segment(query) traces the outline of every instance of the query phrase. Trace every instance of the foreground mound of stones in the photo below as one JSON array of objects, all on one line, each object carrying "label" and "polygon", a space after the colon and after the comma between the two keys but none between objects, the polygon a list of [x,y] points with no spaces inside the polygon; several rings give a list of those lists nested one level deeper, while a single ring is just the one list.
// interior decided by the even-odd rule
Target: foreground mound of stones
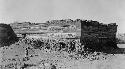
[{"label": "foreground mound of stones", "polygon": [[13,43],[17,40],[17,37],[10,25],[4,24],[0,24],[0,47],[4,46],[8,46]]},{"label": "foreground mound of stones", "polygon": [[[29,45],[22,41],[20,41],[16,42],[16,43],[9,46],[1,47],[0,50],[1,57],[0,61],[1,69],[90,69],[85,67],[87,67],[91,65],[91,64],[93,65],[96,63],[92,63],[95,62],[97,63],[95,64],[99,64],[97,62],[99,61],[103,61],[107,60],[108,62],[108,58],[113,57],[112,55],[108,55],[101,53],[96,53],[96,52],[91,54],[87,54],[87,53],[82,55],[74,53],[75,52],[69,53],[64,51],[60,52],[62,51],[54,51],[46,52],[45,49],[41,48],[43,49],[37,49],[31,48],[33,47]],[[99,68],[95,68],[98,69],[99,69]],[[98,67],[98,65],[96,66]],[[106,67],[105,69],[107,69]]]}]

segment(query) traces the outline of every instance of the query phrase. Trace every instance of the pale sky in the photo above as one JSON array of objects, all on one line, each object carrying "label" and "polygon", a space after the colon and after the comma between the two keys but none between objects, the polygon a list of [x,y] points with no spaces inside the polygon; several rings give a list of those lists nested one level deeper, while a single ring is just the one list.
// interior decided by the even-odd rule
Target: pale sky
[{"label": "pale sky", "polygon": [[125,32],[125,0],[0,0],[0,22],[9,23],[16,22],[14,21],[22,22],[26,21],[35,22],[44,22],[49,20],[58,19],[83,19],[92,20],[96,20],[103,23],[117,23],[119,25],[118,30],[119,33],[121,33]]}]

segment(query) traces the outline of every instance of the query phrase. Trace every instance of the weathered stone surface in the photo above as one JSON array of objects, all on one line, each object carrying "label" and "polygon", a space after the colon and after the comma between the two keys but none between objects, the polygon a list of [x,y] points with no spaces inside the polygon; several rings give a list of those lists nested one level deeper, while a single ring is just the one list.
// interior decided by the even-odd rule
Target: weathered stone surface
[{"label": "weathered stone surface", "polygon": [[81,41],[82,45],[85,45],[85,48],[89,48],[93,50],[99,51],[103,51],[102,50],[104,51],[109,50],[116,48],[119,48],[117,46],[116,39],[117,25],[114,23],[108,24],[104,24],[94,21],[81,21]]},{"label": "weathered stone surface", "polygon": [[[18,30],[17,30],[18,27],[16,27],[14,31],[18,31],[20,33],[17,34],[23,34],[22,32],[24,32],[24,33],[29,34],[42,34],[46,33],[44,34],[48,33],[46,34],[55,33],[53,34],[62,33],[76,33],[76,37],[79,38],[81,38],[81,44],[88,48],[88,47],[90,48],[99,49],[97,50],[105,49],[103,50],[107,49],[105,50],[109,49],[109,51],[111,47],[111,49],[113,48],[117,48],[116,42],[116,38],[117,26],[115,23],[107,24],[99,23],[98,21],[86,20],[77,19],[75,20],[68,19],[64,20],[57,20],[47,21],[45,27],[47,28],[43,31],[42,29],[36,29],[38,30],[33,29],[31,33],[30,30],[20,30],[22,31],[21,33],[19,30],[25,28],[25,27],[29,27],[27,28],[31,29],[30,25],[31,27],[31,25],[35,27],[36,27],[36,25],[38,26],[41,24],[35,23],[35,26],[33,23],[25,23],[23,24],[24,23],[20,24],[19,22],[17,26],[19,25],[20,29]],[[63,34],[59,34],[60,36]]]},{"label": "weathered stone surface", "polygon": [[16,34],[14,32],[10,25],[4,24],[0,24],[0,47],[5,46],[7,46],[11,44],[17,40]]}]

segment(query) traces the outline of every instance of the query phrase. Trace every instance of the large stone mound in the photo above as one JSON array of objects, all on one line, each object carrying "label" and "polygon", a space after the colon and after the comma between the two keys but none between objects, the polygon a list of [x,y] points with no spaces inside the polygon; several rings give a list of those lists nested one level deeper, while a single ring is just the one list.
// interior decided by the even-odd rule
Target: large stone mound
[{"label": "large stone mound", "polygon": [[4,24],[0,24],[0,47],[4,46],[8,46],[16,41],[17,41],[17,37],[10,25]]}]

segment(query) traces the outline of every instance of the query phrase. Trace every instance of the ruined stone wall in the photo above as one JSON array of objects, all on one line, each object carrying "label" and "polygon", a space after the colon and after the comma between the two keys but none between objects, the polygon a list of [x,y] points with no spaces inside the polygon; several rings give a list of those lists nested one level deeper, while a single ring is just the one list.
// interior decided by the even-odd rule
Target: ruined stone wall
[{"label": "ruined stone wall", "polygon": [[[31,34],[37,34],[36,31],[37,33],[37,31],[42,33],[38,33],[40,34],[45,33],[56,33],[54,34],[59,33],[76,33],[77,38],[78,37],[81,37],[81,41],[82,45],[85,45],[85,47],[93,47],[98,49],[99,48],[104,48],[102,47],[106,48],[110,47],[117,48],[116,43],[116,39],[117,25],[114,23],[110,24],[106,24],[100,23],[96,21],[88,20],[84,20],[78,19],[74,20],[68,19],[64,19],[66,20],[57,20],[47,21],[45,24],[45,26],[47,30],[42,30],[42,32],[41,31],[41,29],[36,30],[32,30],[33,33]],[[31,29],[25,31],[29,33],[28,34],[32,33],[29,31]],[[36,26],[34,25],[32,24],[32,26]],[[38,23],[37,25],[39,25]]]},{"label": "ruined stone wall", "polygon": [[116,39],[117,25],[115,23],[109,24],[103,24],[96,21],[82,21],[81,24],[81,41],[82,45],[85,45],[85,47],[90,48],[99,49],[100,50],[106,48],[104,49],[110,48],[108,49],[113,48],[117,48],[116,43]]},{"label": "ruined stone wall", "polygon": [[10,25],[4,24],[0,24],[0,47],[3,46],[8,45],[12,43],[17,40],[17,37]]}]

